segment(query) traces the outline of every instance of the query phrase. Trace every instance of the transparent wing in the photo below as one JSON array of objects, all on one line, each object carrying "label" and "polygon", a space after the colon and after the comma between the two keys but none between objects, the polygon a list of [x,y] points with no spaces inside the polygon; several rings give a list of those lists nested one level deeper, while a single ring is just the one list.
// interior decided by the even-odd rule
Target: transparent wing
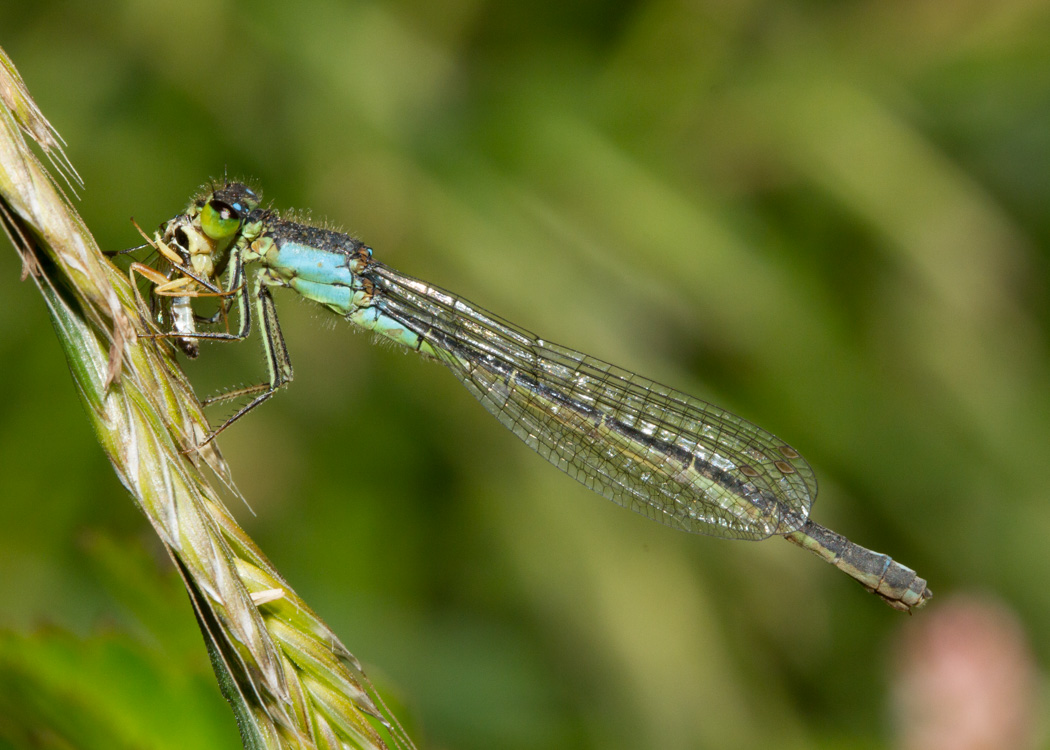
[{"label": "transparent wing", "polygon": [[818,489],[810,465],[790,446],[748,421],[715,406],[576,351],[546,341],[447,292],[374,262],[365,273],[377,287],[371,304],[418,335],[468,389],[489,412],[539,454],[577,480],[616,503],[675,528],[729,538],[758,539],[794,531],[804,524]]}]

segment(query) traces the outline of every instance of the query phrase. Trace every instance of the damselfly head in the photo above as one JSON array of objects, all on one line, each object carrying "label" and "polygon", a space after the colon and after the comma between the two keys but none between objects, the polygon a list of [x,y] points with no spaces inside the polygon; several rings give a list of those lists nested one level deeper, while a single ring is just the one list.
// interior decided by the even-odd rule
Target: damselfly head
[{"label": "damselfly head", "polygon": [[210,237],[214,230],[216,238],[229,231],[232,223],[241,221],[260,204],[261,197],[244,183],[235,182],[224,184],[198,199],[197,203],[202,222],[208,221]]}]

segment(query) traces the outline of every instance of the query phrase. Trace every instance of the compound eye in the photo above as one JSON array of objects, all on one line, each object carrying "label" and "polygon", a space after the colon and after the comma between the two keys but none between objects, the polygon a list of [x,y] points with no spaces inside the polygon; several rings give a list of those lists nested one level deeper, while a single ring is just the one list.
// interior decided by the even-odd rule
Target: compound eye
[{"label": "compound eye", "polygon": [[201,226],[206,235],[213,240],[221,240],[230,238],[239,230],[241,223],[241,215],[235,208],[224,202],[213,198],[202,208],[200,216]]},{"label": "compound eye", "polygon": [[175,228],[172,234],[173,243],[184,264],[189,264],[190,260],[189,245],[189,239],[182,226]]}]

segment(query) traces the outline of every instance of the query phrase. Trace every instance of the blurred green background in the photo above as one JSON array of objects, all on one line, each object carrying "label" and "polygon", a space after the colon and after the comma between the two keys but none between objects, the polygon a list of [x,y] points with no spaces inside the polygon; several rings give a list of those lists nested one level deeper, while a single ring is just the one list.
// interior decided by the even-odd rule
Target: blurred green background
[{"label": "blurred green background", "polygon": [[[1047,747],[1026,716],[1041,714],[1050,625],[1050,365],[1047,249],[1050,245],[1050,15],[1048,3],[753,2],[441,1],[0,2],[1,40],[86,181],[79,208],[104,249],[137,244],[130,216],[149,228],[173,215],[208,178],[253,176],[275,207],[309,209],[313,218],[361,236],[387,264],[442,286],[547,337],[725,406],[785,438],[814,464],[822,488],[814,519],[928,577],[936,598],[911,619],[890,610],[835,570],[782,541],[734,543],[680,534],[613,506],[553,469],[489,417],[442,368],[380,345],[286,293],[277,299],[298,378],[291,388],[222,436],[221,445],[254,511],[232,509],[273,561],[361,659],[425,748],[923,748],[923,724],[943,714],[959,729],[968,710],[937,708],[966,682],[941,663],[971,665],[978,706],[1002,700],[1019,715],[990,747]],[[236,747],[236,727],[215,687],[185,593],[92,438],[40,300],[8,249],[0,261],[0,472],[4,479],[0,561],[0,747]],[[187,368],[201,395],[261,377],[259,345],[210,346]],[[981,663],[1012,666],[993,681]]]}]

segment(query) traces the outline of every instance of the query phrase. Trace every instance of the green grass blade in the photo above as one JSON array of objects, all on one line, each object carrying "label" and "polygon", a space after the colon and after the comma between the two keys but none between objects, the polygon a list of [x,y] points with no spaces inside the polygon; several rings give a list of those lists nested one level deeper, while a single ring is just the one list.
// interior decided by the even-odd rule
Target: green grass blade
[{"label": "green grass blade", "polygon": [[411,742],[380,700],[354,657],[288,585],[236,523],[219,499],[224,485],[235,493],[227,466],[214,446],[189,451],[209,429],[201,407],[164,343],[135,334],[147,329],[126,276],[106,259],[68,201],[26,143],[25,136],[34,139],[72,184],[78,178],[61,152],[61,141],[36,107],[9,58],[0,49],[0,219],[23,260],[24,276],[31,277],[43,296],[81,398],[99,440],[118,475],[152,525],[184,579],[223,691],[234,707],[246,748],[411,747]]}]

